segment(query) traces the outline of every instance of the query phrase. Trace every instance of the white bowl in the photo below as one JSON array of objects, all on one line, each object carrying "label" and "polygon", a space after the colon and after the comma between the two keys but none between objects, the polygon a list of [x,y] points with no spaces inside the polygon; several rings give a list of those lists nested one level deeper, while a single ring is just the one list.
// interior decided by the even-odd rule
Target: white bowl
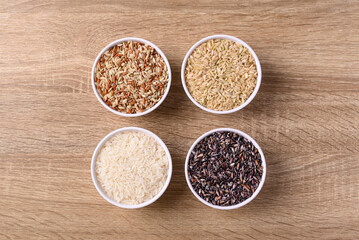
[{"label": "white bowl", "polygon": [[[141,208],[146,206],[154,202],[161,197],[167,188],[171,179],[172,173],[172,159],[168,149],[164,142],[156,135],[150,131],[142,128],[134,127],[126,127],[124,128],[118,129],[110,133],[101,140],[94,151],[91,163],[91,173],[93,182],[97,190],[103,198],[113,205],[123,208],[132,209]],[[126,131],[136,131],[145,133],[152,137],[162,146],[165,151],[168,158],[169,163],[168,174],[166,181],[161,191],[157,194],[151,199],[147,201],[140,204],[134,205],[128,205],[119,203],[115,201],[109,197],[107,195],[99,184],[97,180],[95,167],[97,156],[103,145],[107,141],[113,136],[121,132],[125,132]]]},{"label": "white bowl", "polygon": [[[187,95],[194,104],[198,107],[208,112],[216,114],[227,114],[235,112],[245,107],[246,106],[253,100],[257,93],[261,84],[262,74],[261,66],[259,60],[257,56],[250,46],[246,43],[240,39],[232,36],[226,35],[213,35],[205,38],[204,38],[193,45],[187,53],[183,61],[181,71],[181,78],[183,87]],[[241,105],[233,109],[223,111],[213,110],[205,107],[200,104],[192,97],[187,88],[186,82],[185,79],[185,70],[187,63],[187,61],[189,57],[196,48],[203,43],[206,42],[212,39],[226,39],[234,41],[239,43],[249,49],[255,60],[256,64],[257,73],[258,73],[256,86],[253,92],[247,100]]]},{"label": "white bowl", "polygon": [[[135,117],[144,115],[149,113],[156,109],[165,99],[168,94],[171,84],[171,70],[170,65],[165,55],[156,45],[151,42],[144,39],[132,37],[127,37],[129,38],[123,38],[115,41],[107,45],[98,55],[93,65],[91,79],[92,87],[95,94],[99,102],[108,110],[118,115],[128,117]],[[120,112],[113,109],[106,105],[102,99],[99,95],[96,89],[95,80],[95,70],[98,60],[101,58],[102,54],[110,48],[118,44],[123,42],[127,42],[128,41],[140,42],[148,45],[152,47],[161,55],[165,62],[168,70],[168,82],[166,90],[164,94],[158,103],[157,103],[149,109],[143,112],[131,114],[125,113]]]},{"label": "white bowl", "polygon": [[[229,128],[219,128],[207,132],[198,138],[193,144],[188,152],[185,163],[185,174],[187,183],[189,187],[192,192],[197,198],[199,200],[206,205],[216,209],[227,210],[236,209],[241,207],[247,204],[253,200],[258,194],[262,188],[263,185],[266,177],[266,163],[264,155],[261,149],[255,140],[245,133],[241,131],[235,129]],[[192,186],[188,175],[188,168],[189,158],[191,153],[194,148],[202,139],[211,134],[215,132],[219,132],[221,131],[227,131],[236,133],[241,136],[251,141],[253,145],[257,148],[259,153],[260,153],[262,162],[263,170],[262,177],[259,185],[255,192],[253,193],[251,197],[240,203],[235,205],[229,206],[220,206],[209,203],[199,196]]]}]

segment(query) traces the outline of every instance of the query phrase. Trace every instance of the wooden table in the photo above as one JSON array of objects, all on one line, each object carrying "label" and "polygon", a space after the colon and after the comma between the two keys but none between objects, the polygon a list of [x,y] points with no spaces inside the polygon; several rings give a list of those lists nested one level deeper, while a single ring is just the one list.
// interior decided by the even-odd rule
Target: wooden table
[{"label": "wooden table", "polygon": [[[296,238],[359,239],[359,112],[359,1],[252,1],[246,2],[163,1],[159,2],[130,0],[120,3],[85,1],[72,3],[68,1],[2,1],[0,9],[0,85],[0,239],[267,239]],[[251,135],[261,145],[267,160],[268,172],[264,187],[255,200],[243,208],[231,211],[214,210],[199,202],[190,191],[185,181],[184,164],[186,153],[195,139],[207,131],[219,127],[237,128]],[[90,176],[90,163],[92,154],[99,141],[112,130],[128,126],[136,126],[148,129],[161,137],[168,146],[173,158],[174,170],[171,183],[164,195],[154,204],[139,210],[124,210],[107,203],[96,191]],[[252,46],[262,63],[263,74],[262,87],[252,103],[237,113],[222,116],[211,114],[199,109],[188,99],[181,85],[180,67],[187,50],[198,40],[211,34],[228,34],[241,38]],[[173,74],[173,84],[167,98],[160,107],[148,115],[136,118],[124,118],[109,112],[98,102],[91,88],[90,73],[94,59],[102,48],[115,39],[134,36],[150,40],[161,48],[169,60]]]}]

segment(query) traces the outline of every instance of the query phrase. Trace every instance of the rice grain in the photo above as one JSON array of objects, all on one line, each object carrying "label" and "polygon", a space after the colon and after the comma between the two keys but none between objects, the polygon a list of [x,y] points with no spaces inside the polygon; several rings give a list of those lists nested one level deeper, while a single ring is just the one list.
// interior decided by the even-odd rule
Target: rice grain
[{"label": "rice grain", "polygon": [[194,99],[196,101],[203,106],[210,109],[220,111],[230,110],[240,106],[248,99],[253,92],[257,82],[257,71],[254,57],[247,48],[240,44],[231,40],[219,39],[212,39],[202,44],[195,49],[187,60],[187,64],[185,70],[185,79],[188,91]]}]

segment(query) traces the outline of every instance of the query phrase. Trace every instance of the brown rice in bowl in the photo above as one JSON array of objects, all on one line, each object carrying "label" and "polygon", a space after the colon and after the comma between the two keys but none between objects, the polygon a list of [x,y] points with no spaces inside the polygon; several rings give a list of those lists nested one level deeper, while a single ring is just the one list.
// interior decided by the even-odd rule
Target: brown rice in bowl
[{"label": "brown rice in bowl", "polygon": [[198,106],[203,109],[210,112],[223,114],[239,110],[248,104],[254,97],[258,91],[261,80],[261,70],[259,61],[253,50],[245,43],[239,39],[225,35],[214,35],[201,40],[192,47],[187,54],[183,62],[182,69],[182,83],[185,90],[190,99]]}]

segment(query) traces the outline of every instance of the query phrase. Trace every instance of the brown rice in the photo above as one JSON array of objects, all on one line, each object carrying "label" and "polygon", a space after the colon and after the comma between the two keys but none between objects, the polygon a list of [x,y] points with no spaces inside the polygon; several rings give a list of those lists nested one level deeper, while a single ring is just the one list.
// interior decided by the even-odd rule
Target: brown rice
[{"label": "brown rice", "polygon": [[253,92],[256,86],[258,73],[256,68],[255,59],[248,49],[239,43],[230,40],[218,39],[212,39],[202,44],[195,49],[187,60],[187,64],[185,70],[185,79],[188,91],[196,102],[209,109],[220,111],[230,110],[240,106],[248,99]]}]

